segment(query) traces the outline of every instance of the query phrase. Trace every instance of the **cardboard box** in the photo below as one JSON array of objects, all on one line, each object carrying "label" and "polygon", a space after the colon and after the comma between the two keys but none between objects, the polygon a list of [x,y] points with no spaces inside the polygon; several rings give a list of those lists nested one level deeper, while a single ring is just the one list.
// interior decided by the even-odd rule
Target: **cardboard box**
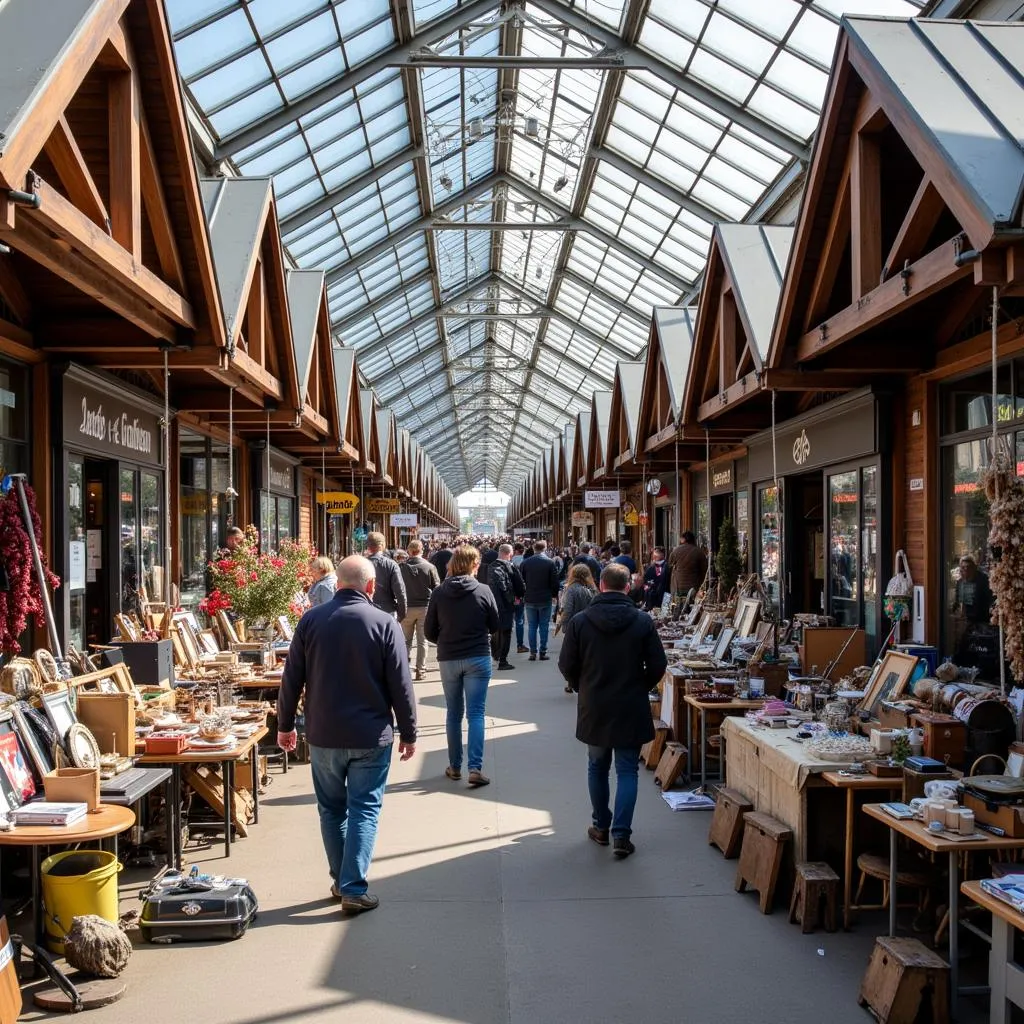
[{"label": "cardboard box", "polygon": [[60,768],[46,774],[43,779],[46,800],[50,802],[63,803],[86,803],[89,811],[95,810],[100,805],[100,774],[98,769],[70,768]]},{"label": "cardboard box", "polygon": [[78,692],[77,718],[94,734],[101,753],[133,754],[135,750],[135,729],[136,723],[134,694],[118,693],[114,694]]},{"label": "cardboard box", "polygon": [[963,807],[974,811],[976,823],[988,825],[1001,829],[1007,838],[1024,838],[1024,805],[1001,804],[988,802],[970,792],[965,792],[963,798]]}]

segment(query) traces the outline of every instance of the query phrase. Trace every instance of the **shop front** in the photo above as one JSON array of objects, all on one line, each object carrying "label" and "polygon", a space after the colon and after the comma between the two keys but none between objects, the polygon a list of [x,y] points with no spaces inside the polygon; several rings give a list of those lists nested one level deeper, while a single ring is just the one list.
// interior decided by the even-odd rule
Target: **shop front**
[{"label": "shop front", "polygon": [[[940,386],[939,419],[942,492],[940,574],[941,589],[940,650],[959,666],[978,668],[983,678],[998,679],[998,629],[990,622],[994,598],[988,581],[993,557],[988,541],[990,527],[989,504],[982,485],[983,475],[991,463],[993,410],[991,370],[986,370]],[[995,417],[1000,449],[1013,461],[1018,476],[1024,475],[1024,360],[1003,363],[998,367]]]},{"label": "shop front", "polygon": [[261,551],[276,551],[283,538],[295,538],[298,524],[297,509],[297,491],[298,461],[273,447],[260,446],[261,441],[253,445],[253,478],[256,490],[252,507],[260,509],[259,526]]},{"label": "shop front", "polygon": [[706,548],[713,553],[718,550],[720,529],[727,518],[731,520],[737,533],[737,540],[744,566],[749,565],[750,510],[747,457],[716,461],[691,473],[691,493],[694,499],[693,514],[694,531],[698,545]]},{"label": "shop front", "polygon": [[884,585],[891,561],[890,541],[891,495],[885,397],[860,390],[779,425],[773,438],[770,430],[749,442],[749,473],[756,517],[754,564],[766,589],[786,619],[799,612],[830,614],[839,626],[864,627],[869,652],[877,650],[886,633],[882,618]]},{"label": "shop front", "polygon": [[58,590],[56,611],[65,641],[84,651],[88,644],[106,642],[112,634],[114,614],[138,612],[141,599],[162,600],[165,584],[164,494],[161,408],[154,400],[117,379],[72,365],[55,379],[59,395],[60,441],[55,452],[57,537],[67,538],[53,554],[64,585]]}]

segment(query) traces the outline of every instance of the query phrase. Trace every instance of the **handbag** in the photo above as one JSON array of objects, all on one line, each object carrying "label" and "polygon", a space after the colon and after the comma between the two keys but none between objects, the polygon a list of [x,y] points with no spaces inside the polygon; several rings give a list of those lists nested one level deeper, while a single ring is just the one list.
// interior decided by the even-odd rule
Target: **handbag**
[{"label": "handbag", "polygon": [[901,548],[896,552],[895,561],[896,574],[888,582],[885,592],[884,612],[890,620],[895,622],[909,619],[911,598],[913,593],[913,582],[905,552]]}]

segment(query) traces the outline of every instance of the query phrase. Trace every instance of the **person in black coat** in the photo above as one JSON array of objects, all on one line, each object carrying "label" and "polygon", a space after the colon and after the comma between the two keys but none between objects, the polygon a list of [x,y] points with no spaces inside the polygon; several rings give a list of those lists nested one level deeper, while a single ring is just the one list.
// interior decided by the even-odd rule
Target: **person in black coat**
[{"label": "person in black coat", "polygon": [[651,565],[645,570],[643,578],[643,606],[645,610],[660,609],[664,596],[668,591],[670,575],[669,567],[666,560],[666,550],[659,546],[653,549]]},{"label": "person in black coat", "polygon": [[498,661],[498,670],[510,670],[514,667],[508,660],[515,614],[516,601],[523,598],[525,594],[525,585],[519,570],[512,562],[513,547],[508,544],[502,544],[497,551],[497,559],[491,562],[488,569],[487,583],[491,590],[497,604],[499,616],[499,628],[492,636],[492,657]]},{"label": "person in black coat", "polygon": [[534,554],[524,559],[520,567],[525,586],[525,599],[530,661],[537,660],[539,639],[539,658],[543,661],[548,660],[547,651],[549,630],[552,612],[552,601],[558,597],[559,591],[558,573],[555,563],[546,553],[547,543],[541,539],[534,544]]},{"label": "person in black coat", "polygon": [[[594,821],[587,834],[598,845],[608,845],[610,830],[615,857],[624,858],[635,852],[631,827],[637,794],[640,748],[655,736],[648,695],[667,669],[667,659],[652,618],[634,606],[627,594],[631,576],[625,566],[613,563],[602,571],[599,595],[567,624],[558,667],[569,686],[578,693],[576,738],[588,745],[588,782]],[[616,774],[616,792],[614,814],[610,809],[609,773],[614,755]]]},{"label": "person in black coat", "polygon": [[488,572],[491,565],[498,559],[498,551],[494,546],[489,546],[481,550],[481,562],[477,577],[478,581],[484,584],[488,584]]}]

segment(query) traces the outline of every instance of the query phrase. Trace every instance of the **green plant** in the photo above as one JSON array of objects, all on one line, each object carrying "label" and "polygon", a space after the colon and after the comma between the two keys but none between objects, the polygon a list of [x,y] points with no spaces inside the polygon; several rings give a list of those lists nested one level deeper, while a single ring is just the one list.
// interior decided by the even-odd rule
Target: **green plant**
[{"label": "green plant", "polygon": [[731,593],[736,584],[743,567],[736,530],[732,518],[726,518],[721,524],[718,535],[718,548],[715,558],[715,565],[719,579],[720,593],[727,595]]},{"label": "green plant", "polygon": [[893,739],[890,758],[894,763],[902,765],[911,754],[912,750],[908,736],[904,733],[899,733]]}]

